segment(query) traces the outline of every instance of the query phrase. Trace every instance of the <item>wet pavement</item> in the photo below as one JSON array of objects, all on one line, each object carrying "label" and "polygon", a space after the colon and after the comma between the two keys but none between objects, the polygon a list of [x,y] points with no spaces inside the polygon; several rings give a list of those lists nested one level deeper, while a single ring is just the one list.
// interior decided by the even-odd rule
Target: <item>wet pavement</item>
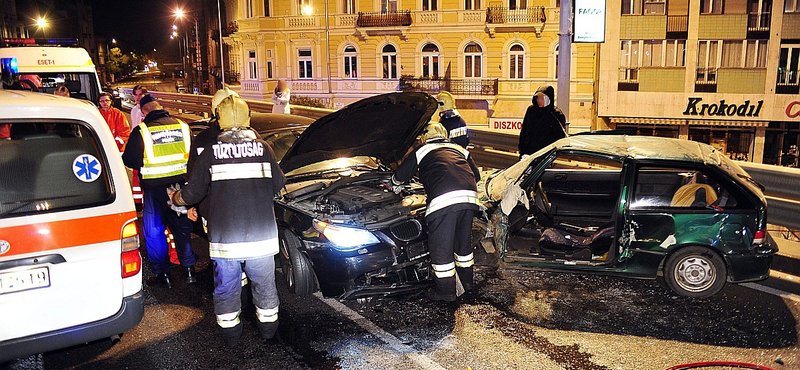
[{"label": "wet pavement", "polygon": [[[800,369],[800,347],[798,343],[798,318],[800,314],[800,297],[790,294],[784,297],[738,285],[729,285],[719,294],[709,299],[691,299],[674,295],[662,282],[598,276],[499,269],[495,256],[477,253],[476,293],[451,304],[429,302],[419,294],[395,298],[347,301],[342,304],[316,296],[300,297],[291,295],[280,281],[280,340],[262,341],[255,326],[252,306],[243,312],[244,334],[237,348],[226,348],[218,337],[212,305],[212,275],[205,241],[196,237],[193,247],[200,257],[198,284],[185,285],[177,268],[172,271],[175,288],[145,287],[146,307],[144,320],[115,344],[104,340],[32,357],[4,365],[0,368],[23,369],[436,369],[663,369],[681,363],[715,360],[745,361],[780,369]],[[794,286],[777,284],[779,289],[792,290]]]}]

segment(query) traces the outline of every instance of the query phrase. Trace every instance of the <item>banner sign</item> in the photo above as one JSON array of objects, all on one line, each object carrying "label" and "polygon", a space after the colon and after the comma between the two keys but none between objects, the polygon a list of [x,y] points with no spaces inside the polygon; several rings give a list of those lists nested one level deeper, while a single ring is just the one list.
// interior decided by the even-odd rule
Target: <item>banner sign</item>
[{"label": "banner sign", "polygon": [[603,43],[605,39],[606,22],[605,24],[606,5],[605,0],[575,0],[573,31],[573,42],[578,43]]},{"label": "banner sign", "polygon": [[489,129],[495,129],[513,131],[517,131],[521,130],[523,119],[521,118],[489,118]]}]

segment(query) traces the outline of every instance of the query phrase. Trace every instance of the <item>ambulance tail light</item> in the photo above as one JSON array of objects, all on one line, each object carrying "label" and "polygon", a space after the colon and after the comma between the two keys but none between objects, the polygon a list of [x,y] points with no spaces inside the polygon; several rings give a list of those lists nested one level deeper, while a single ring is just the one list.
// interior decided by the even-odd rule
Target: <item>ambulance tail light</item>
[{"label": "ambulance tail light", "polygon": [[121,241],[122,245],[121,263],[122,269],[122,278],[125,278],[137,275],[141,270],[142,260],[139,251],[139,234],[136,225],[135,219],[125,224],[122,229],[122,237]]}]

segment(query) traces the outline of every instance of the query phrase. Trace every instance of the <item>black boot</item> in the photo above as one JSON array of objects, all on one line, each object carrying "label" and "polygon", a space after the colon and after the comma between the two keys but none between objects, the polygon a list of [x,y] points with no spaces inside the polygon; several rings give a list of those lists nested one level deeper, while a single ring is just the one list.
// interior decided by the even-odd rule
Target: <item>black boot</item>
[{"label": "black boot", "polygon": [[150,286],[165,286],[168,288],[172,287],[170,278],[168,273],[160,273],[148,278],[146,282]]},{"label": "black boot", "polygon": [[258,328],[263,339],[269,340],[275,337],[277,331],[279,326],[278,319],[274,322],[262,322],[255,320]]},{"label": "black boot", "polygon": [[230,328],[224,328],[220,327],[220,333],[223,340],[226,346],[231,347],[235,347],[238,343],[242,334],[243,330],[243,326],[240,321],[238,324]]},{"label": "black boot", "polygon": [[451,277],[443,278],[434,278],[435,287],[430,289],[426,292],[426,297],[431,300],[438,301],[454,302],[456,299],[456,283],[455,276]]},{"label": "black boot", "polygon": [[197,274],[193,265],[185,268],[186,272],[186,283],[189,284],[193,284],[197,282]]},{"label": "black boot", "polygon": [[466,292],[472,291],[473,287],[473,280],[474,274],[472,266],[463,268],[461,267],[456,267],[456,272],[460,281],[461,281],[462,286]]}]

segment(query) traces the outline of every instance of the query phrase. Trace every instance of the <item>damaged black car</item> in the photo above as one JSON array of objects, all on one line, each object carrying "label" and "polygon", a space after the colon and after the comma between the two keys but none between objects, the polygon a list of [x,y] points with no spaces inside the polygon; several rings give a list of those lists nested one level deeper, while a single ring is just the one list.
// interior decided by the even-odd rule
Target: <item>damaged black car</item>
[{"label": "damaged black car", "polygon": [[352,299],[378,295],[384,296],[415,291],[428,284],[432,278],[424,217],[426,198],[421,184],[412,182],[397,193],[390,185],[393,170],[409,151],[437,108],[437,101],[427,93],[405,92],[380,95],[364,99],[319,119],[306,129],[282,159],[280,164],[288,183],[274,206],[281,240],[279,258],[282,272],[290,291],[301,296],[320,290],[324,296],[342,299]]}]

